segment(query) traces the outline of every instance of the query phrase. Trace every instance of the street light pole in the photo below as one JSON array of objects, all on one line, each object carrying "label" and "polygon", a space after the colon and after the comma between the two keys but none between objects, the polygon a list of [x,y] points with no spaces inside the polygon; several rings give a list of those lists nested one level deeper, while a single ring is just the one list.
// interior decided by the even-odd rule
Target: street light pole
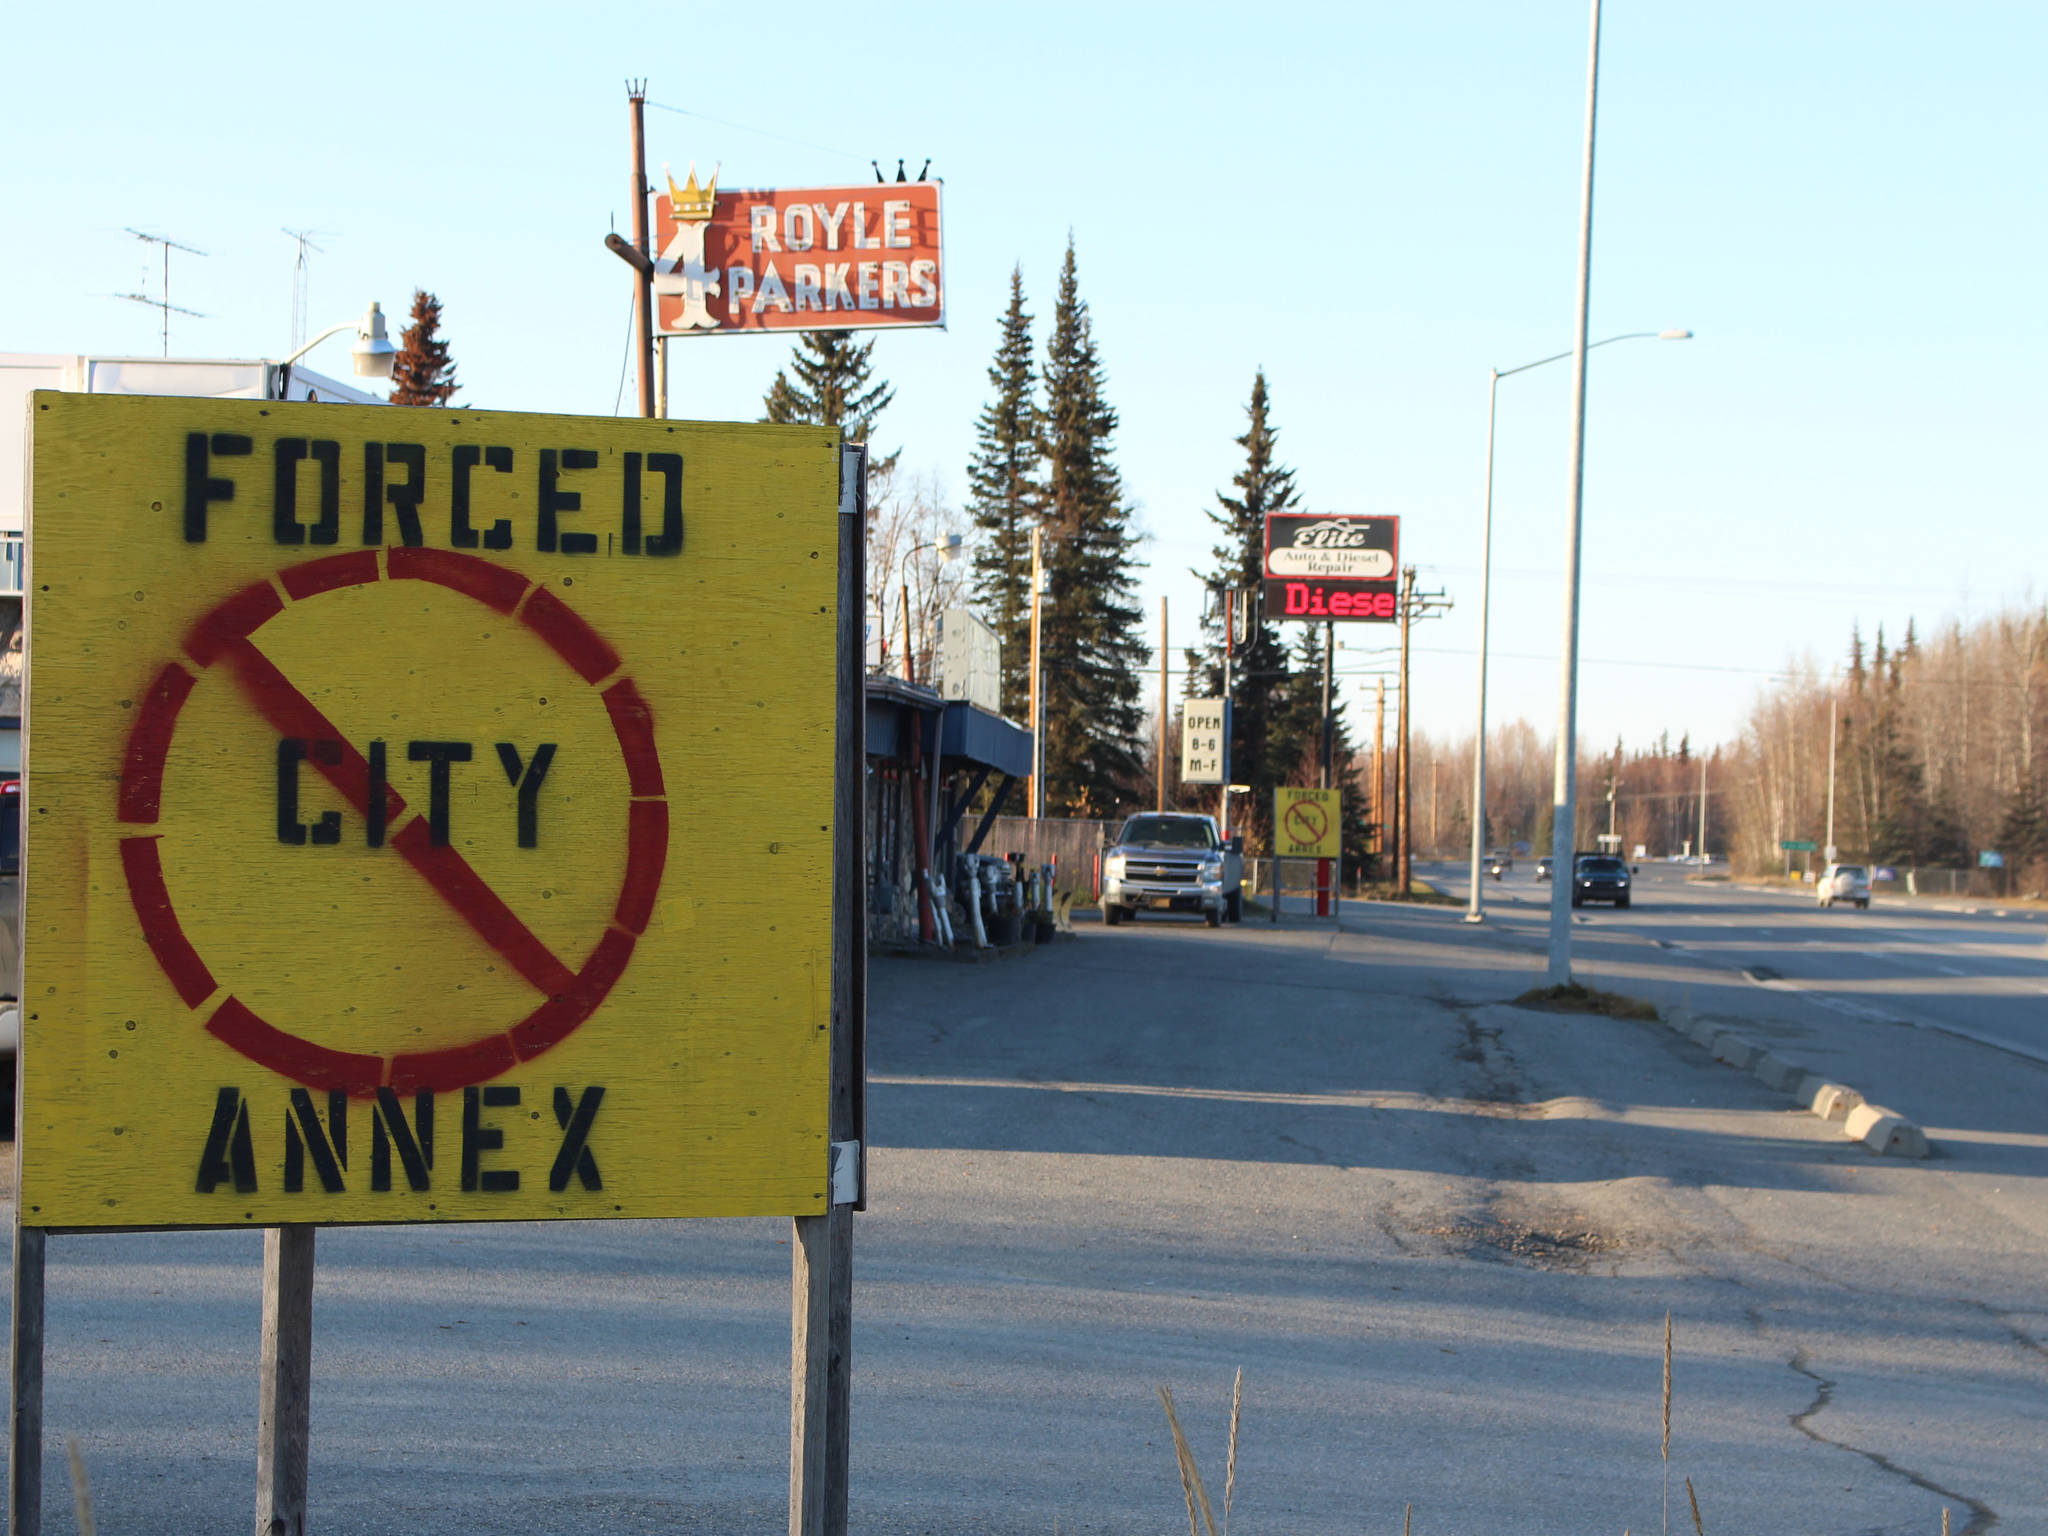
[{"label": "street light pole", "polygon": [[1571,897],[1575,887],[1576,698],[1585,425],[1587,341],[1589,313],[1601,0],[1592,0],[1586,98],[1572,412],[1570,485],[1561,658],[1561,685],[1554,773],[1553,834],[1553,881],[1547,978],[1553,987],[1570,984]]},{"label": "street light pole", "polygon": [[1490,568],[1497,387],[1503,372],[1490,369],[1482,548],[1482,587],[1480,597],[1480,625],[1477,710],[1472,791],[1469,906],[1464,921],[1475,924],[1483,921],[1482,863],[1485,827],[1487,698],[1490,612]]},{"label": "street light pole", "polygon": [[[1476,923],[1484,920],[1482,869],[1485,817],[1487,697],[1490,619],[1490,566],[1495,450],[1497,388],[1499,380],[1574,356],[1573,352],[1563,352],[1506,370],[1490,369],[1482,544],[1478,689],[1471,815],[1470,895],[1465,922]],[[1592,343],[1586,351],[1631,339],[1690,340],[1694,332],[1682,327],[1660,331],[1623,333]]]}]

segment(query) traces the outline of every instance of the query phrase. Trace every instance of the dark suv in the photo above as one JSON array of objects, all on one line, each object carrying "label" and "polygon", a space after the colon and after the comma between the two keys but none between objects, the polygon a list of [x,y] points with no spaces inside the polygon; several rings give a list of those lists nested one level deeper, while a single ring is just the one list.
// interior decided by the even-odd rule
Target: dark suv
[{"label": "dark suv", "polygon": [[1606,855],[1579,855],[1574,862],[1574,874],[1570,900],[1574,908],[1591,901],[1610,901],[1618,908],[1628,908],[1631,904],[1631,880],[1627,865],[1620,858]]}]

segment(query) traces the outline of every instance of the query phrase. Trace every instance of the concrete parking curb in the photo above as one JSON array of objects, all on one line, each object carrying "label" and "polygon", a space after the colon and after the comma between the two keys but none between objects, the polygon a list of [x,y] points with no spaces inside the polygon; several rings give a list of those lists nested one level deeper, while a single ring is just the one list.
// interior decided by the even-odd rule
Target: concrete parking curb
[{"label": "concrete parking curb", "polygon": [[1788,1094],[1805,1110],[1824,1120],[1840,1123],[1845,1137],[1860,1143],[1874,1154],[1918,1158],[1929,1156],[1929,1145],[1923,1128],[1888,1109],[1868,1103],[1860,1090],[1834,1082],[1797,1060],[1782,1056],[1740,1032],[1682,1010],[1671,1010],[1662,1017],[1668,1027],[1707,1049],[1716,1060],[1750,1074],[1771,1090]]},{"label": "concrete parking curb", "polygon": [[1875,1153],[1924,1158],[1929,1153],[1926,1138],[1920,1127],[1887,1109],[1864,1102],[1849,1112],[1844,1125],[1844,1135],[1859,1141]]}]

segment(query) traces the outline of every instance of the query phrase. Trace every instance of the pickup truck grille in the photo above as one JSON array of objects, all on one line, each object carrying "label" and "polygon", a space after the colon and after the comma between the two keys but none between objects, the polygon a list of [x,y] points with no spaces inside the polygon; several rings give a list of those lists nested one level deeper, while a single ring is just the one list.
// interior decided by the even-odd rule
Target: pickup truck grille
[{"label": "pickup truck grille", "polygon": [[1185,860],[1166,860],[1125,856],[1124,879],[1140,881],[1157,881],[1179,884],[1190,884],[1198,881],[1200,868],[1198,862]]}]

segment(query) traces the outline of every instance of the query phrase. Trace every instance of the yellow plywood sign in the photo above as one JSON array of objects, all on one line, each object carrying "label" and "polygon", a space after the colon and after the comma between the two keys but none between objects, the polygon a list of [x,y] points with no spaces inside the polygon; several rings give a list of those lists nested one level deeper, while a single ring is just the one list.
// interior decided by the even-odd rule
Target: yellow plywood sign
[{"label": "yellow plywood sign", "polygon": [[1275,791],[1275,855],[1281,857],[1335,859],[1341,857],[1340,791],[1333,789],[1300,788],[1283,786]]},{"label": "yellow plywood sign", "polygon": [[839,443],[834,430],[344,406],[40,394],[33,396],[25,821],[26,969],[18,1162],[21,1221],[43,1227],[803,1214],[826,1206]]}]

